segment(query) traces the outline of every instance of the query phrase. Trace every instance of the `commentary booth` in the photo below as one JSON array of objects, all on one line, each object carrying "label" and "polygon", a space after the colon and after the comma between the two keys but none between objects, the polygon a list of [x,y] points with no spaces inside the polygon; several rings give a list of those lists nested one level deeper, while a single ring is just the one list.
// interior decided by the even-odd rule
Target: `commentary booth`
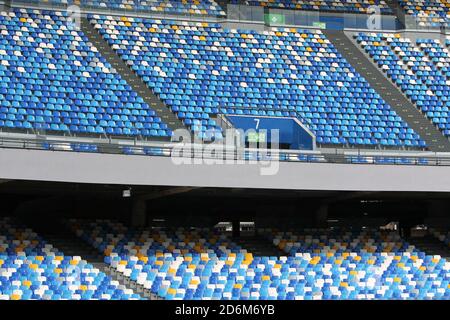
[{"label": "commentary booth", "polygon": [[[316,146],[316,137],[309,129],[296,118],[286,117],[270,117],[258,116],[236,115],[226,115],[225,118],[235,129],[240,130],[254,132],[254,134],[248,134],[246,137],[246,143],[265,143],[270,146],[276,139],[281,149],[300,150],[315,150]],[[275,138],[275,130],[279,130],[277,135]]]}]

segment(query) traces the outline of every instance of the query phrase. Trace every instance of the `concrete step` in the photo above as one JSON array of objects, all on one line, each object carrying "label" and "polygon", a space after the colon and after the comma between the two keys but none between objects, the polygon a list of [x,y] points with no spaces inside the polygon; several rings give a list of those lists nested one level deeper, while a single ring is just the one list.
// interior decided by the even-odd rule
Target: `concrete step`
[{"label": "concrete step", "polygon": [[119,272],[110,266],[104,263],[98,263],[93,266],[97,268],[103,272],[108,275],[114,280],[118,281],[119,284],[131,289],[142,297],[147,300],[163,300],[163,299],[154,294],[148,289],[127,277],[123,275]]},{"label": "concrete step", "polygon": [[328,30],[324,30],[323,32],[341,54],[354,68],[360,75],[366,79],[371,86],[398,115],[426,142],[430,150],[436,152],[450,152],[450,142],[439,130],[404,94],[374,63],[371,59],[356,42],[356,41],[342,31]]},{"label": "concrete step", "polygon": [[403,11],[397,0],[385,0],[386,4],[391,8],[395,15],[396,14],[398,17],[398,14],[403,12]]}]

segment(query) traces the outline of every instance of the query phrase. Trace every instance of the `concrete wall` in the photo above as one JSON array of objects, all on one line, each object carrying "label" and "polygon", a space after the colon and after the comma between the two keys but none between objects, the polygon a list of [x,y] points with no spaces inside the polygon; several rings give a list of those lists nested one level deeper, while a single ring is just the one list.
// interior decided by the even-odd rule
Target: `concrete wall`
[{"label": "concrete wall", "polygon": [[0,179],[108,184],[211,187],[306,190],[374,191],[450,192],[450,167],[424,166],[335,164],[319,163],[280,162],[278,172],[273,175],[262,175],[261,173],[267,170],[267,166],[252,164],[223,164],[219,165],[197,164],[189,164],[175,165],[171,158],[121,155],[11,149],[0,149]]}]

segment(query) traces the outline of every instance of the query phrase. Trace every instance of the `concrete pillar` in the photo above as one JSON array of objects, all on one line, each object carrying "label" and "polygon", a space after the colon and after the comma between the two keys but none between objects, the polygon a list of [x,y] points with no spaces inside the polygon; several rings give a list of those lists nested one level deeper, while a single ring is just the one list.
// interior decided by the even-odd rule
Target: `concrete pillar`
[{"label": "concrete pillar", "polygon": [[319,207],[315,214],[315,221],[316,227],[327,227],[328,225],[327,221],[328,217],[328,214],[329,206],[325,204]]},{"label": "concrete pillar", "polygon": [[133,227],[144,227],[146,226],[147,210],[147,201],[143,199],[137,198],[136,198],[132,200],[132,212],[131,223]]},{"label": "concrete pillar", "polygon": [[232,234],[233,238],[239,238],[240,236],[240,221],[238,220],[233,220],[232,223]]}]

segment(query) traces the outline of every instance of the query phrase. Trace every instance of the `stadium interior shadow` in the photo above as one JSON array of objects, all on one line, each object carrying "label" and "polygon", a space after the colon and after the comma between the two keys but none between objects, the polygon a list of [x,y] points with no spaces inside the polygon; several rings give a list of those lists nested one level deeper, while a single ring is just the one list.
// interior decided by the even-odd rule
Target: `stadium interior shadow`
[{"label": "stadium interior shadow", "polygon": [[448,216],[450,205],[450,194],[441,193],[328,192],[272,190],[162,187],[154,186],[148,187],[19,181],[10,181],[0,184],[0,199],[3,205],[2,215],[17,217],[27,221],[42,222],[49,228],[63,219],[73,218],[84,219],[109,219],[131,224],[133,217],[133,207],[137,198],[145,201],[145,226],[169,226],[212,227],[220,222],[227,221],[254,222],[257,228],[264,227],[293,228],[341,226],[366,227],[382,226],[393,221],[402,222],[412,226],[431,222],[441,224],[440,219]]}]

